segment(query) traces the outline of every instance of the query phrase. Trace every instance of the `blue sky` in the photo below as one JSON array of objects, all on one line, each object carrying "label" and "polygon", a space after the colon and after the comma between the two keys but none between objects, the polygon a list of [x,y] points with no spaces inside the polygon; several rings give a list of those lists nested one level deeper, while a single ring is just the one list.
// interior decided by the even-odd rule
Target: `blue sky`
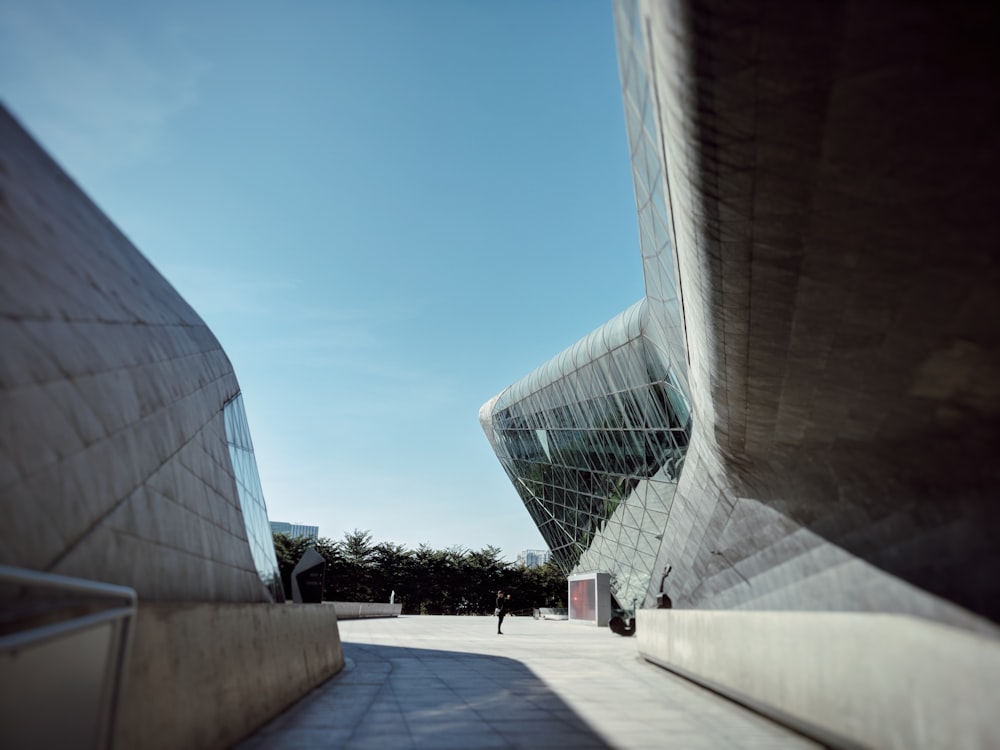
[{"label": "blue sky", "polygon": [[635,208],[610,5],[606,0],[360,2],[65,2],[6,0],[0,7],[0,98],[202,316],[226,349],[241,383],[270,518],[320,525],[321,534],[335,538],[354,528],[369,529],[376,540],[473,548],[495,544],[509,557],[544,544],[477,423],[479,405],[635,301],[643,294]]}]

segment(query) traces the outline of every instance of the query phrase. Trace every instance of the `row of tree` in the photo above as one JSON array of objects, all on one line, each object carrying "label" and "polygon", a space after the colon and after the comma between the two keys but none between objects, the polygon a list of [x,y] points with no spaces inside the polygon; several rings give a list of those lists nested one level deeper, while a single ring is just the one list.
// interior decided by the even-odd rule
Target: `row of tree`
[{"label": "row of tree", "polygon": [[388,602],[393,591],[405,614],[492,614],[497,590],[512,593],[512,608],[515,612],[540,607],[565,607],[567,586],[565,574],[552,562],[531,569],[501,560],[499,548],[491,546],[475,551],[457,547],[434,549],[423,543],[414,550],[392,542],[374,543],[370,532],[355,529],[336,542],[327,538],[293,537],[283,533],[274,533],[274,543],[286,597],[291,600],[291,573],[307,548],[313,547],[325,558],[324,600],[331,601]]}]

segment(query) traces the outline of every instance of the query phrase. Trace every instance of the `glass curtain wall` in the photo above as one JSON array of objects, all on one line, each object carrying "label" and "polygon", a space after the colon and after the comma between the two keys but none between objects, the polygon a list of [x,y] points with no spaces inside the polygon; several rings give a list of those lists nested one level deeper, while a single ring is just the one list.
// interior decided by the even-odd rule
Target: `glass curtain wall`
[{"label": "glass curtain wall", "polygon": [[227,440],[248,538],[254,562],[262,581],[277,602],[285,601],[279,572],[272,534],[255,459],[252,443],[241,394],[237,395],[224,405],[224,417]]},{"label": "glass curtain wall", "polygon": [[674,359],[670,363],[673,376],[687,393],[686,339],[679,274],[674,249],[670,207],[670,186],[660,125],[662,121],[656,90],[649,73],[653,64],[649,47],[647,22],[640,9],[638,0],[615,0],[614,13],[625,116],[638,218],[638,227],[646,294],[649,305],[650,320],[646,332],[649,340],[660,348],[663,356]]},{"label": "glass curtain wall", "polygon": [[665,122],[653,79],[649,31],[638,0],[614,0],[614,12],[629,150],[632,162],[646,298],[484,405],[479,417],[497,455],[557,560],[566,572],[609,572],[613,594],[624,607],[644,598],[685,455],[691,430],[683,299],[671,221],[669,172],[660,123]]},{"label": "glass curtain wall", "polygon": [[687,401],[659,353],[641,334],[647,317],[646,302],[641,301],[514,385],[484,407],[482,423],[500,460],[557,561],[566,573],[598,571],[611,573],[611,591],[625,607],[644,596],[658,547],[658,536],[665,526],[690,434],[690,414]]}]

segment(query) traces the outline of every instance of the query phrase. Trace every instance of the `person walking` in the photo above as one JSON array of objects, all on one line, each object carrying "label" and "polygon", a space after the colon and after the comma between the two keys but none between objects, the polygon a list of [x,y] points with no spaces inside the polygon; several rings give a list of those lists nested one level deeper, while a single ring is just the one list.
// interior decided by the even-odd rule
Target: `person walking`
[{"label": "person walking", "polygon": [[510,603],[510,594],[504,595],[503,591],[501,590],[497,592],[497,597],[495,613],[498,618],[498,634],[503,634],[501,628],[503,620],[509,609]]}]

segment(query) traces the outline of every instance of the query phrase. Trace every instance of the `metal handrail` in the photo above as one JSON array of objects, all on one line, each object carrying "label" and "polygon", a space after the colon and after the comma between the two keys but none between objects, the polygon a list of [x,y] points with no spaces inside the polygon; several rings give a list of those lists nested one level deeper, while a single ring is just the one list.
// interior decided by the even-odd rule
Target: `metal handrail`
[{"label": "metal handrail", "polygon": [[48,641],[57,640],[106,623],[117,623],[114,632],[115,638],[109,648],[104,683],[107,691],[101,701],[95,746],[109,749],[113,747],[118,706],[132,637],[132,621],[137,610],[137,594],[132,588],[8,566],[0,564],[0,584],[8,584],[34,589],[48,589],[60,594],[81,595],[83,601],[97,599],[105,601],[109,608],[96,612],[80,615],[58,622],[39,625],[0,636],[0,652],[13,652]]},{"label": "metal handrail", "polygon": [[0,565],[0,580],[29,585],[105,595],[112,597],[117,596],[127,600],[133,606],[137,600],[136,592],[129,587],[83,579],[63,575],[32,570],[6,565]]}]

